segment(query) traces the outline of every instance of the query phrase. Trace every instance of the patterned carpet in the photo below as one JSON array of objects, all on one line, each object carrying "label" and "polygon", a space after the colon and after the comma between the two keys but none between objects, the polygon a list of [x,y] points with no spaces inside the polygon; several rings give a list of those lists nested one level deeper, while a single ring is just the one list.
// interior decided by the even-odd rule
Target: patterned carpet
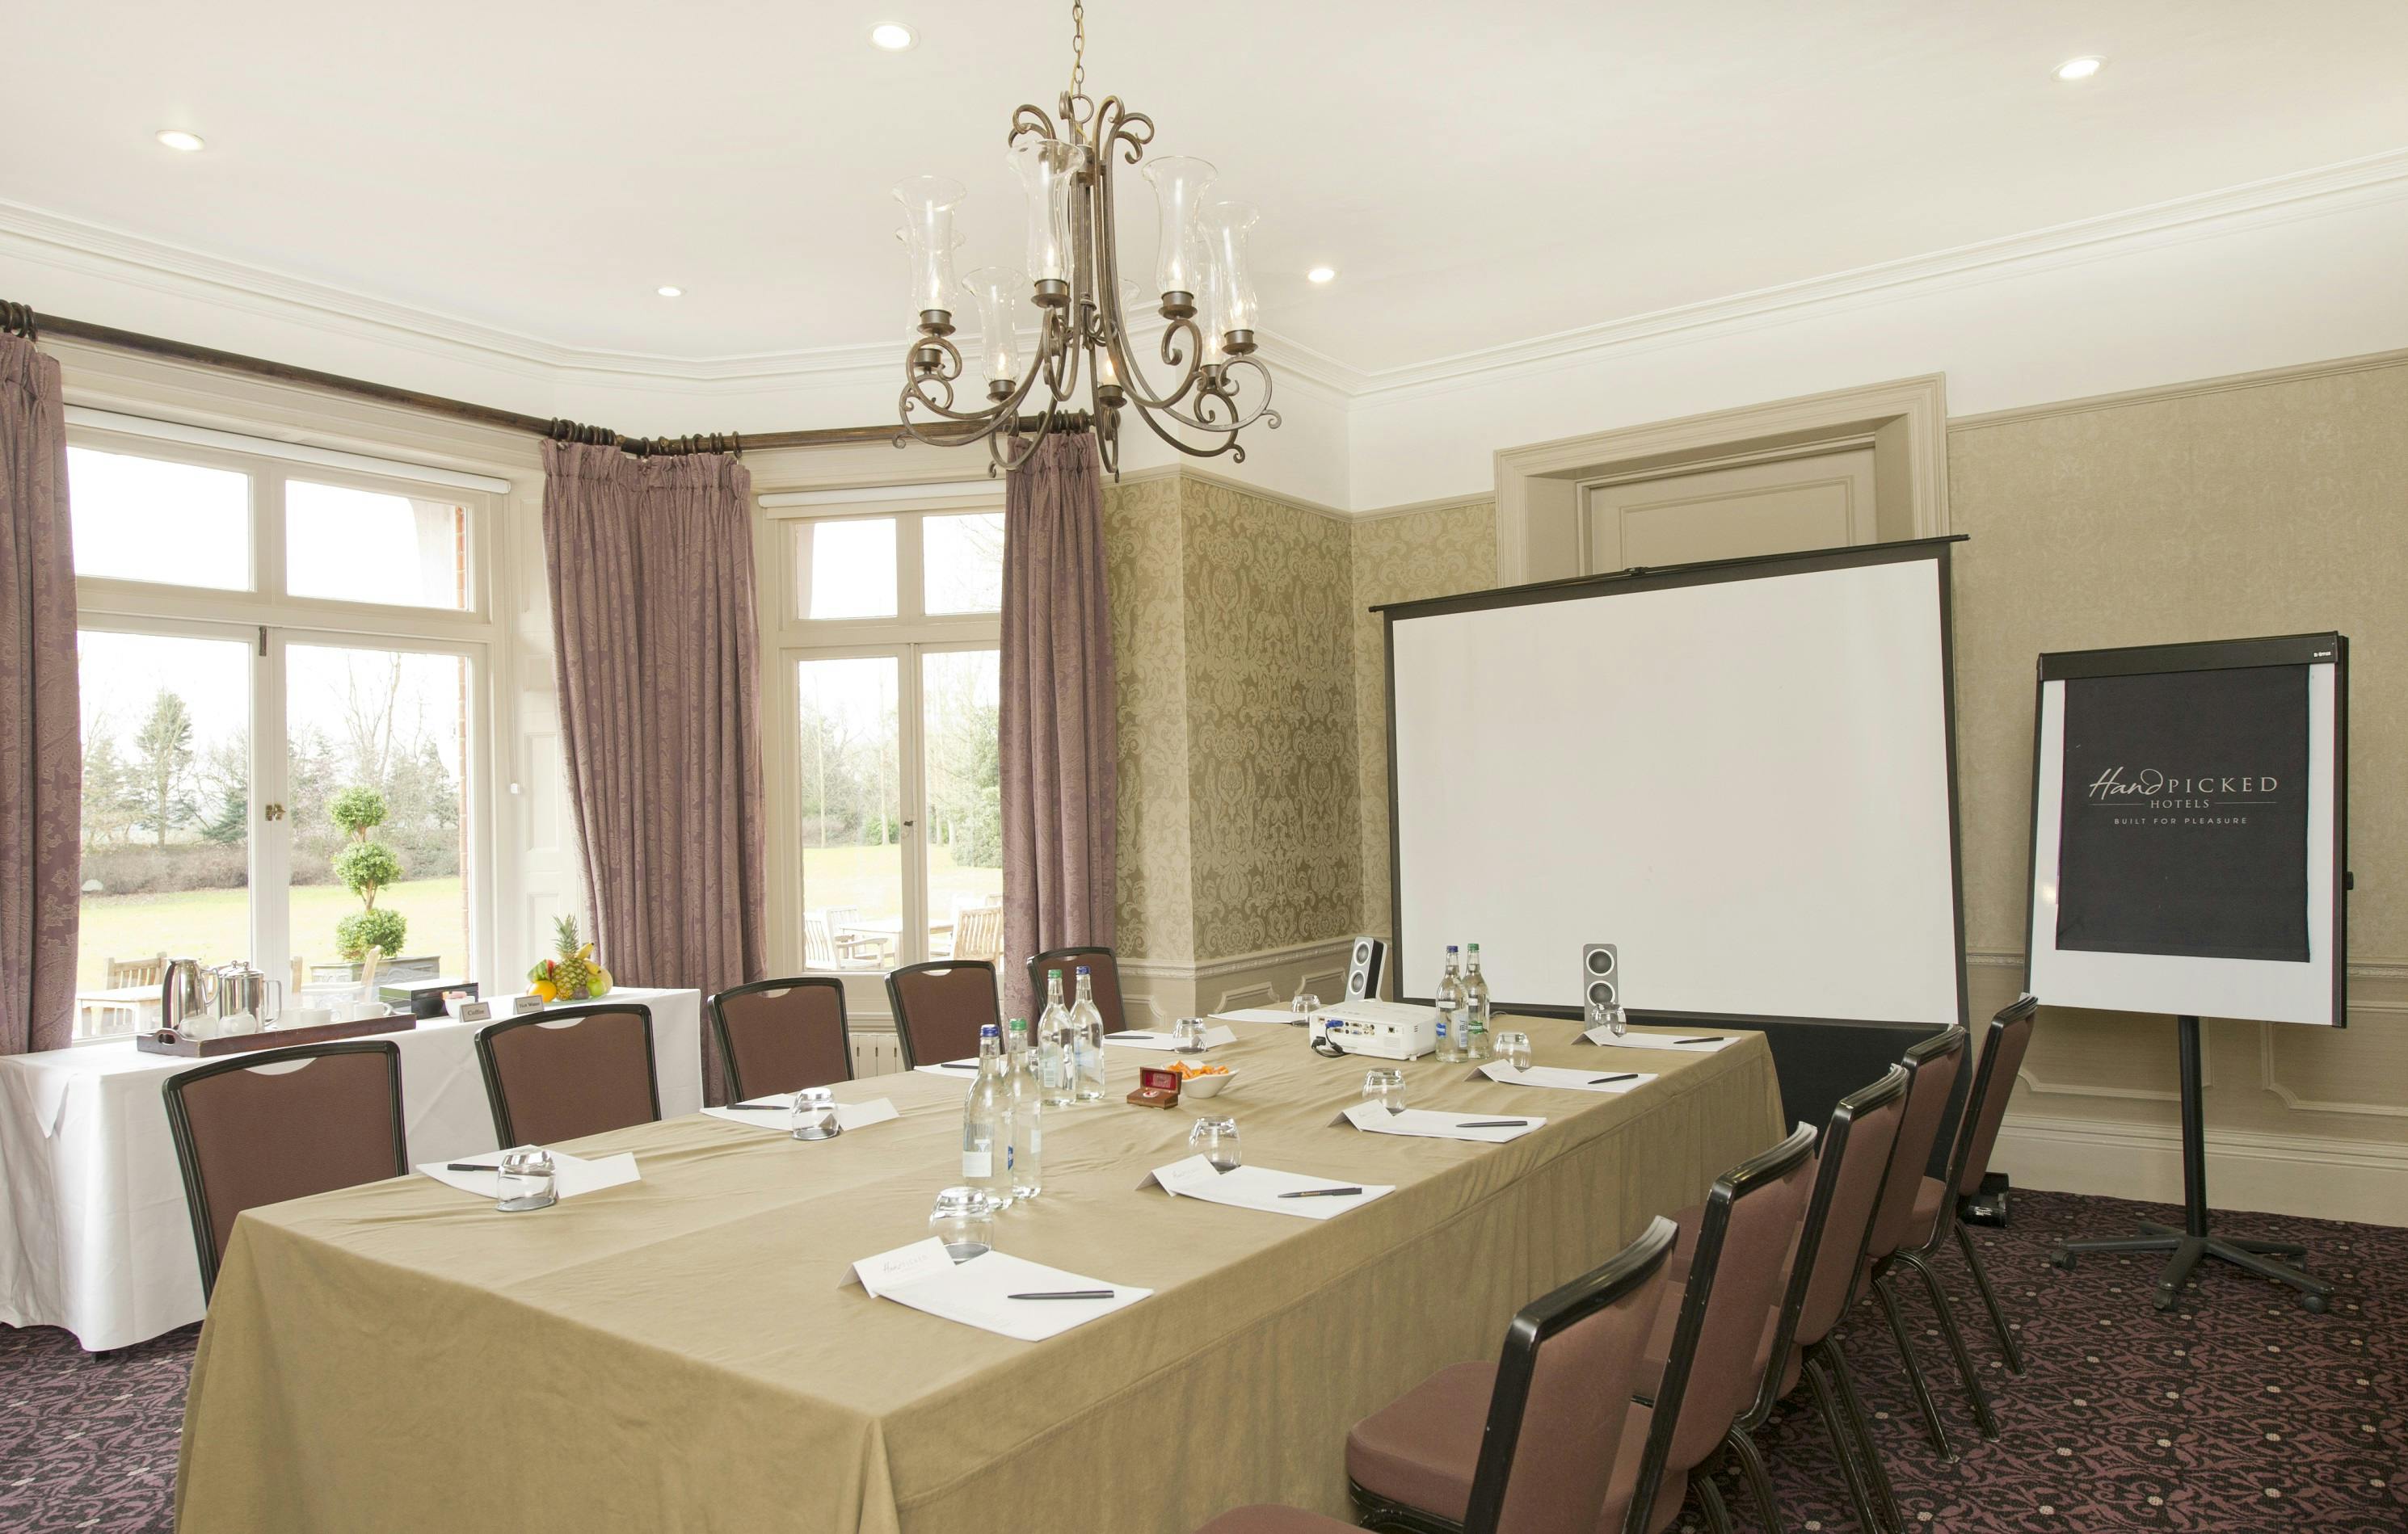
[{"label": "patterned carpet", "polygon": [[[2235,1231],[2307,1242],[2315,1269],[2339,1285],[2330,1314],[2309,1315],[2281,1288],[2218,1264],[2204,1269],[2180,1309],[2159,1314],[2148,1302],[2155,1263],[2092,1257],[2070,1273],[2044,1265],[2048,1247],[2066,1237],[2121,1233],[2142,1219],[2179,1220],[2164,1207],[2065,1195],[2017,1193],[2012,1228],[1977,1236],[2027,1353],[2027,1375],[2004,1374],[1956,1256],[1941,1260],[2001,1420],[2001,1439],[1979,1441],[1917,1284],[1902,1285],[1911,1324],[1926,1330],[1921,1354],[1964,1456],[1943,1465],[1928,1451],[1886,1331],[1868,1309],[1847,1342],[1907,1517],[1919,1528],[1971,1534],[2109,1534],[2128,1529],[2248,1534],[2403,1534],[2408,1525],[2399,1477],[2408,1439],[2408,1230],[2262,1215],[2229,1216]],[[83,1354],[60,1331],[0,1329],[0,1529],[34,1534],[61,1530],[167,1530],[191,1328],[102,1358]],[[1766,1435],[1790,1531],[1855,1530],[1839,1476],[1811,1412],[1778,1415]],[[1754,1506],[1735,1482],[1727,1494],[1742,1524],[1754,1528]],[[1702,1528],[1693,1504],[1676,1527]]]}]

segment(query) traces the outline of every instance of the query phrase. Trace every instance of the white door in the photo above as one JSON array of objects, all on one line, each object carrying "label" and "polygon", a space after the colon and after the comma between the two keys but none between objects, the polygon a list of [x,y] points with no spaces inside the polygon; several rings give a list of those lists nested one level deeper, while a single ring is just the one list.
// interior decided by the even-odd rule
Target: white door
[{"label": "white door", "polygon": [[1590,574],[1875,542],[1873,448],[1866,446],[1813,455],[1593,484],[1584,489],[1584,570]]}]

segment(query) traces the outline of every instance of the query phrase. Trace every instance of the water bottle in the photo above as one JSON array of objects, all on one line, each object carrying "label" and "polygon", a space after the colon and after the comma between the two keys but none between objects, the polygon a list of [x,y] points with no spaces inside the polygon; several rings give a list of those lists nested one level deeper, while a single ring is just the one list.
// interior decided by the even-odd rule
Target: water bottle
[{"label": "water bottle", "polygon": [[1038,1070],[1044,1107],[1064,1108],[1073,1104],[1076,1087],[1076,1047],[1071,1015],[1063,999],[1062,972],[1057,968],[1048,970],[1046,1004],[1039,1021],[1037,1035]]},{"label": "water bottle", "polygon": [[982,1025],[978,1074],[971,1085],[965,1104],[960,1182],[986,1196],[998,1209],[1010,1201],[1008,1161],[1010,1153],[1010,1112],[1005,1081],[1005,1065],[996,1025]]},{"label": "water bottle", "polygon": [[1042,1188],[1042,1087],[1038,1080],[1030,1052],[1027,1027],[1025,1019],[1013,1018],[1009,1025],[1006,1080],[1010,1122],[1007,1174],[1010,1194],[1015,1200],[1037,1199]]},{"label": "water bottle", "polygon": [[1445,947],[1444,972],[1436,992],[1436,1058],[1441,1062],[1462,1062],[1466,1058],[1464,1047],[1466,1022],[1467,995],[1459,971],[1459,948],[1453,944]]},{"label": "water bottle", "polygon": [[1099,1101],[1105,1097],[1104,1023],[1092,997],[1092,982],[1087,965],[1075,966],[1076,996],[1070,1011],[1075,1046],[1075,1100],[1081,1102]]},{"label": "water bottle", "polygon": [[1464,985],[1466,996],[1465,1019],[1465,1058],[1471,1061],[1485,1060],[1492,1056],[1489,1027],[1491,1011],[1489,988],[1482,973],[1479,944],[1468,944]]}]

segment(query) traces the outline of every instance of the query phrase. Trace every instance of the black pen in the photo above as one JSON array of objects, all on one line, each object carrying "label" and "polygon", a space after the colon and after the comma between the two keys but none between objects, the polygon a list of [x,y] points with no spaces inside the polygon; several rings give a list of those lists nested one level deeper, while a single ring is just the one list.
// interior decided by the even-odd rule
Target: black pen
[{"label": "black pen", "polygon": [[1677,1039],[1671,1042],[1676,1044],[1701,1044],[1728,1042],[1726,1036],[1702,1036],[1690,1038]]},{"label": "black pen", "polygon": [[1106,1040],[1150,1040],[1157,1036],[1154,1032],[1142,1030],[1126,1030],[1105,1035]]},{"label": "black pen", "polygon": [[732,1111],[770,1112],[791,1112],[792,1104],[773,1104],[738,1103],[725,1105]]},{"label": "black pen", "polygon": [[1005,1297],[1015,1300],[1109,1300],[1116,1297],[1116,1291],[1109,1288],[1085,1290],[1015,1293]]},{"label": "black pen", "polygon": [[456,1172],[469,1172],[476,1171],[497,1172],[501,1169],[495,1164],[480,1163],[454,1162],[448,1165],[446,1170]]},{"label": "black pen", "polygon": [[1293,1199],[1329,1196],[1347,1196],[1359,1195],[1365,1190],[1359,1186],[1341,1186],[1318,1188],[1283,1192],[1276,1196],[1284,1199]]},{"label": "black pen", "polygon": [[1497,1120],[1493,1121],[1478,1121],[1459,1123],[1456,1128],[1465,1129],[1475,1129],[1527,1127],[1528,1120]]},{"label": "black pen", "polygon": [[975,1063],[956,1061],[939,1062],[939,1068],[943,1069],[968,1070],[975,1071],[979,1068]]},{"label": "black pen", "polygon": [[1591,1079],[1586,1085],[1598,1085],[1636,1078],[1637,1072],[1623,1072]]}]

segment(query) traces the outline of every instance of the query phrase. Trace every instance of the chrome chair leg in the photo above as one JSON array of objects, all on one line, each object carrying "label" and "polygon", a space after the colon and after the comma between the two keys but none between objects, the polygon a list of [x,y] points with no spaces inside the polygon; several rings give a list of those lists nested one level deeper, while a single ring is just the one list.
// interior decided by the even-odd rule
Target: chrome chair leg
[{"label": "chrome chair leg", "polygon": [[1735,1426],[1727,1432],[1725,1442],[1727,1449],[1742,1467],[1761,1518],[1761,1527],[1769,1534],[1781,1534],[1784,1527],[1763,1452],[1749,1431]]},{"label": "chrome chair leg", "polygon": [[1874,1276],[1871,1286],[1879,1300],[1890,1330],[1900,1354],[1914,1396],[1934,1445],[1943,1459],[1953,1462],[1959,1457],[1948,1435],[1914,1350],[1890,1280],[1885,1272]]},{"label": "chrome chair leg", "polygon": [[1728,1509],[1713,1479],[1701,1469],[1693,1473],[1690,1483],[1703,1507],[1712,1534],[1737,1534]]},{"label": "chrome chair leg", "polygon": [[1865,1469],[1883,1515],[1891,1530],[1904,1530],[1904,1521],[1880,1447],[1872,1436],[1870,1421],[1851,1369],[1835,1337],[1826,1339],[1817,1351],[1827,1363],[1863,1452]]},{"label": "chrome chair leg", "polygon": [[1986,1309],[2002,1350],[2007,1369],[2012,1373],[2021,1375],[2025,1369],[2020,1348],[2007,1323],[1977,1249],[1962,1221],[1952,1219],[1951,1224],[1958,1245],[1973,1276],[1978,1292]]},{"label": "chrome chair leg", "polygon": [[1901,1252],[1899,1257],[1920,1276],[1940,1320],[1942,1331],[1971,1400],[1981,1436],[1986,1440],[1996,1440],[2000,1435],[1999,1427],[1942,1285],[1935,1270],[1918,1253]]},{"label": "chrome chair leg", "polygon": [[1859,1525],[1866,1534],[1895,1534],[1895,1526],[1883,1523],[1877,1515],[1851,1425],[1842,1420],[1842,1407],[1827,1367],[1819,1357],[1809,1357],[1800,1369],[1810,1388],[1816,1413],[1823,1425],[1844,1479],[1851,1505]]}]

